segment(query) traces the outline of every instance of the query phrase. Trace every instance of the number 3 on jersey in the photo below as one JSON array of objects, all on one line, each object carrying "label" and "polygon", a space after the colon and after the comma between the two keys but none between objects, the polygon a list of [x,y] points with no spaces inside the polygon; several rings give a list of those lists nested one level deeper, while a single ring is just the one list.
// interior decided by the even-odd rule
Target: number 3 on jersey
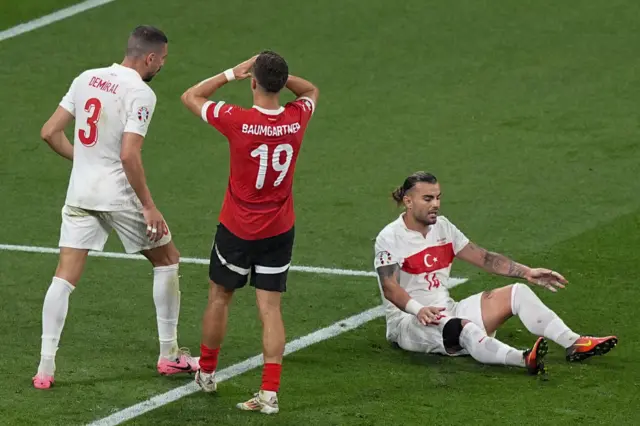
[{"label": "number 3 on jersey", "polygon": [[[281,144],[276,146],[272,154],[271,166],[273,170],[280,173],[278,177],[274,182],[274,188],[280,185],[286,176],[292,161],[293,153],[293,147],[289,144]],[[255,158],[259,157],[260,162],[256,182],[256,189],[262,189],[264,186],[265,179],[269,165],[269,148],[267,144],[263,144],[251,152],[251,156]],[[284,163],[280,163],[280,158],[283,151],[286,155]]]},{"label": "number 3 on jersey", "polygon": [[79,139],[82,144],[88,147],[95,145],[98,135],[97,123],[100,117],[102,106],[100,100],[96,98],[89,98],[84,107],[85,111],[90,114],[86,121],[89,128],[88,131],[84,129],[80,129],[78,133]]}]

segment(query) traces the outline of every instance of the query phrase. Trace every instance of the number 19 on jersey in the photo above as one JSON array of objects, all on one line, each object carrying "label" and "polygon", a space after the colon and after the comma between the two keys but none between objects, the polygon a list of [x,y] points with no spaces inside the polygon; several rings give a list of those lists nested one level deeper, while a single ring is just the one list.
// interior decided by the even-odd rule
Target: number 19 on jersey
[{"label": "number 19 on jersey", "polygon": [[[270,165],[273,170],[280,173],[273,185],[277,187],[282,183],[288,172],[290,167],[293,155],[293,147],[289,144],[281,144],[276,146],[272,153]],[[264,186],[266,176],[269,166],[269,148],[267,144],[263,144],[251,152],[251,156],[255,158],[259,158],[259,167],[256,182],[255,189],[262,189]],[[284,162],[281,162],[281,154],[285,152],[285,157]]]}]

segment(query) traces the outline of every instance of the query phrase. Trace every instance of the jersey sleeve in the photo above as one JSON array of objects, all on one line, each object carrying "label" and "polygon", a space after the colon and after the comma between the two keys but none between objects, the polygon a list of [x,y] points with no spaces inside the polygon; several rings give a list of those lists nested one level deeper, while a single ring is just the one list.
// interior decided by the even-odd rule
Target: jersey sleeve
[{"label": "jersey sleeve", "polygon": [[76,113],[75,112],[75,92],[77,85],[78,77],[76,77],[71,84],[67,92],[64,96],[59,104],[59,106],[65,109],[75,117]]},{"label": "jersey sleeve", "polygon": [[228,135],[232,124],[237,117],[241,110],[237,107],[231,104],[228,104],[223,101],[213,102],[215,101],[207,101],[203,106],[201,112],[201,116],[204,121],[212,126],[225,136]]},{"label": "jersey sleeve", "polygon": [[457,255],[464,247],[468,245],[469,239],[453,224],[447,220],[448,226],[448,231],[450,235],[452,241],[454,254]]},{"label": "jersey sleeve", "polygon": [[127,114],[127,120],[125,126],[124,132],[135,133],[145,137],[147,133],[156,105],[156,97],[152,90],[137,89],[132,92],[127,103],[128,107]]},{"label": "jersey sleeve", "polygon": [[399,256],[395,247],[387,237],[381,233],[376,239],[374,249],[375,253],[374,262],[374,268],[377,269],[381,267],[397,264],[399,265],[402,263],[402,259]]},{"label": "jersey sleeve", "polygon": [[299,97],[294,101],[287,104],[299,110],[301,115],[301,124],[306,125],[313,115],[315,108],[315,102],[311,98],[307,97]]}]

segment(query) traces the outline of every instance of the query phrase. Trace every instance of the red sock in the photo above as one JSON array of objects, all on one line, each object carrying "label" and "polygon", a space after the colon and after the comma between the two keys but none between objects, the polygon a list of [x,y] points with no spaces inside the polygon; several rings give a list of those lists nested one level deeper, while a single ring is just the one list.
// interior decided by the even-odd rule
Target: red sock
[{"label": "red sock", "polygon": [[211,373],[215,371],[217,367],[218,359],[220,348],[212,349],[208,348],[205,344],[201,344],[200,348],[201,352],[201,356],[199,362],[201,370],[205,373]]},{"label": "red sock", "polygon": [[268,391],[278,392],[279,389],[282,366],[281,364],[271,363],[265,363],[263,369],[261,390]]}]

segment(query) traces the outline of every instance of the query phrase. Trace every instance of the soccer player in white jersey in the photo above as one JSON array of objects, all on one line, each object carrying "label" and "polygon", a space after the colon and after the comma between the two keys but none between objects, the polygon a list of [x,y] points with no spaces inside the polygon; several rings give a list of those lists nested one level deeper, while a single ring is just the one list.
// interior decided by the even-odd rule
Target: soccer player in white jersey
[{"label": "soccer player in white jersey", "polygon": [[[162,375],[197,371],[197,361],[177,345],[177,325],[179,316],[180,298],[178,271],[179,255],[163,217],[155,205],[146,182],[141,157],[141,150],[156,104],[156,95],[147,84],[161,69],[167,55],[167,38],[163,32],[151,26],[140,26],[133,31],[128,40],[126,55],[122,63],[103,68],[87,70],[77,77],[53,114],[42,128],[41,136],[57,154],[73,162],[73,166],[62,216],[59,263],[44,300],[43,312],[41,360],[32,384],[39,389],[48,389],[54,384],[55,356],[67,313],[69,298],[81,277],[89,250],[102,251],[111,230],[115,229],[127,253],[142,253],[154,267],[153,290],[160,346],[157,369]],[[67,138],[63,130],[75,119],[74,145]]]},{"label": "soccer player in white jersey", "polygon": [[[455,257],[495,274],[522,279],[555,292],[567,284],[566,279],[557,272],[542,268],[533,268],[517,263],[501,254],[488,251],[474,244],[444,216],[438,216],[441,194],[439,183],[431,173],[417,172],[407,178],[401,186],[393,192],[394,201],[405,207],[405,212],[380,232],[375,243],[375,264],[382,293],[385,300],[387,327],[386,336],[389,341],[396,342],[403,350],[454,356],[470,355],[479,362],[523,367],[535,375],[545,371],[543,358],[547,351],[546,338],[566,348],[566,360],[580,361],[595,355],[605,354],[618,343],[615,335],[602,338],[577,335],[525,285],[518,283],[474,295],[457,302],[450,297],[448,289],[451,266]],[[522,352],[494,338],[497,329],[511,316],[518,316],[529,331],[539,337],[531,349]]]}]

